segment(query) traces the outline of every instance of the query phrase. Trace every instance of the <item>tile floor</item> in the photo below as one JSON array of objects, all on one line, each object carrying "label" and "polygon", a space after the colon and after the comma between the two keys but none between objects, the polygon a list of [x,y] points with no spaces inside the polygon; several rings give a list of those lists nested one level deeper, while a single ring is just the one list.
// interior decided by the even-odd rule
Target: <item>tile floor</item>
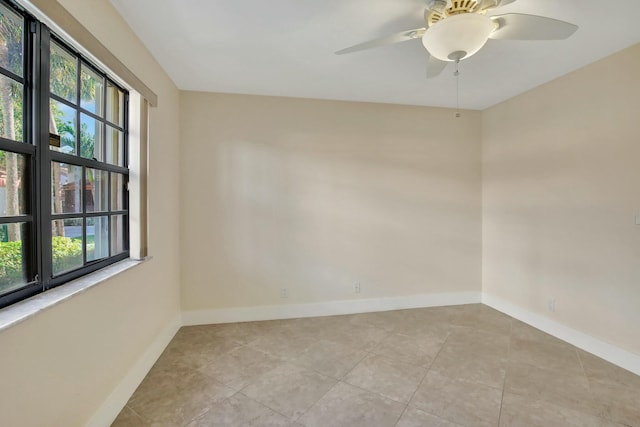
[{"label": "tile floor", "polygon": [[138,426],[289,426],[326,427],[509,426],[640,426],[640,378],[630,373],[483,305],[469,305],[302,319],[185,327],[180,330],[114,422],[113,427]]}]

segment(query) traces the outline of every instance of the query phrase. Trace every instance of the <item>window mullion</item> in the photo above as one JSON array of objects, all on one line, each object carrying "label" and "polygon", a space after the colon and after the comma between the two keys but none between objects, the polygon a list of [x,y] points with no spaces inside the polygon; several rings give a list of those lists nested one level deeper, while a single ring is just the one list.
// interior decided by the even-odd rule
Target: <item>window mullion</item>
[{"label": "window mullion", "polygon": [[30,18],[25,18],[25,25],[23,34],[24,46],[25,70],[24,77],[23,98],[24,102],[23,129],[23,139],[28,142],[32,151],[30,157],[28,177],[30,177],[29,184],[29,210],[31,217],[29,235],[31,246],[29,253],[30,280],[39,285],[41,290],[41,254],[38,233],[40,228],[39,219],[39,190],[38,180],[40,176],[39,167],[37,143],[35,139],[35,92],[35,69],[38,38],[38,24]]},{"label": "window mullion", "polygon": [[37,146],[37,160],[39,176],[37,190],[38,210],[40,217],[38,225],[39,230],[38,234],[39,240],[38,249],[42,284],[44,289],[49,289],[50,281],[53,276],[52,255],[52,214],[51,191],[52,187],[51,176],[51,158],[49,146],[50,114],[49,102],[50,84],[50,33],[47,27],[38,22],[35,37],[35,55],[34,72],[36,76],[34,80],[34,135]]}]

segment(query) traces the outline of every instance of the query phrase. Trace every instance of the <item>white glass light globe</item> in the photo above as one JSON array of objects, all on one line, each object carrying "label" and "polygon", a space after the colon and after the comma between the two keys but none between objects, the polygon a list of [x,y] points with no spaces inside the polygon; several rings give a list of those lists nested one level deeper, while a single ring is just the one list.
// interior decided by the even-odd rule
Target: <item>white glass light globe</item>
[{"label": "white glass light globe", "polygon": [[446,18],[429,27],[422,38],[423,44],[430,54],[436,58],[443,61],[454,61],[457,59],[467,58],[474,54],[482,48],[495,28],[495,24],[489,17],[473,13],[462,13],[464,14],[454,15]]}]

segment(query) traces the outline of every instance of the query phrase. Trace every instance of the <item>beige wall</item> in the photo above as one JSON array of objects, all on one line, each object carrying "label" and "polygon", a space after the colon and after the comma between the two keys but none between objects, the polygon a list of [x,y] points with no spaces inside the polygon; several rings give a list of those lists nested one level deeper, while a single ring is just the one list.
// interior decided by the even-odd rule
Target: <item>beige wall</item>
[{"label": "beige wall", "polygon": [[[566,325],[640,355],[640,226],[634,226],[634,214],[640,214],[640,83],[640,44],[487,110],[483,114],[483,291],[533,312],[545,315]],[[556,313],[550,313],[547,309],[548,298],[556,298]]]},{"label": "beige wall", "polygon": [[178,188],[179,179],[178,148],[178,91],[126,25],[107,0],[61,0],[62,4],[82,22],[122,61],[159,95],[160,107],[151,111],[150,136],[150,248],[154,259],[86,292],[0,333],[0,425],[16,427],[46,426],[59,427],[81,426],[86,423],[160,332],[164,330],[179,313],[178,223],[179,219]]},{"label": "beige wall", "polygon": [[[557,299],[557,312],[548,315],[562,323],[640,354],[639,227],[633,225],[633,214],[640,213],[637,126],[639,103],[640,47],[635,47],[481,113],[465,112],[460,120],[444,109],[184,92],[179,92],[106,0],[60,0],[96,36],[159,95],[160,107],[151,111],[150,182],[150,247],[154,259],[0,334],[0,412],[3,426],[83,426],[162,330],[166,328],[180,311],[180,280],[183,310],[299,303],[481,290],[481,276],[486,292],[535,312],[545,313],[548,297]],[[483,143],[483,224],[481,220],[481,139]],[[353,283],[362,283],[362,294],[354,294]],[[481,228],[484,234],[484,263],[481,259]],[[280,289],[288,288],[289,298],[280,299]]]},{"label": "beige wall", "polygon": [[[182,189],[182,290],[183,310],[320,302],[360,298],[376,298],[480,290],[480,113],[467,111],[457,120],[452,110],[386,105],[265,97],[181,92]],[[356,296],[353,283],[361,282],[362,292]],[[290,297],[282,299],[279,291],[286,287]]]}]

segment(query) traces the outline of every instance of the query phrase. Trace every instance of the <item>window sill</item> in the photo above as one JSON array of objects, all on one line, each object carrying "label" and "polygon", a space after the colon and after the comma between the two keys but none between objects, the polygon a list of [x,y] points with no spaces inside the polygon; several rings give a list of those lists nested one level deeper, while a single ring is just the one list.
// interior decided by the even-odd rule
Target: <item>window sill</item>
[{"label": "window sill", "polygon": [[32,297],[26,300],[17,303],[0,310],[0,332],[13,326],[35,315],[40,312],[56,305],[123,272],[139,265],[152,258],[150,257],[140,260],[131,259],[131,258],[121,261],[55,288]]}]

